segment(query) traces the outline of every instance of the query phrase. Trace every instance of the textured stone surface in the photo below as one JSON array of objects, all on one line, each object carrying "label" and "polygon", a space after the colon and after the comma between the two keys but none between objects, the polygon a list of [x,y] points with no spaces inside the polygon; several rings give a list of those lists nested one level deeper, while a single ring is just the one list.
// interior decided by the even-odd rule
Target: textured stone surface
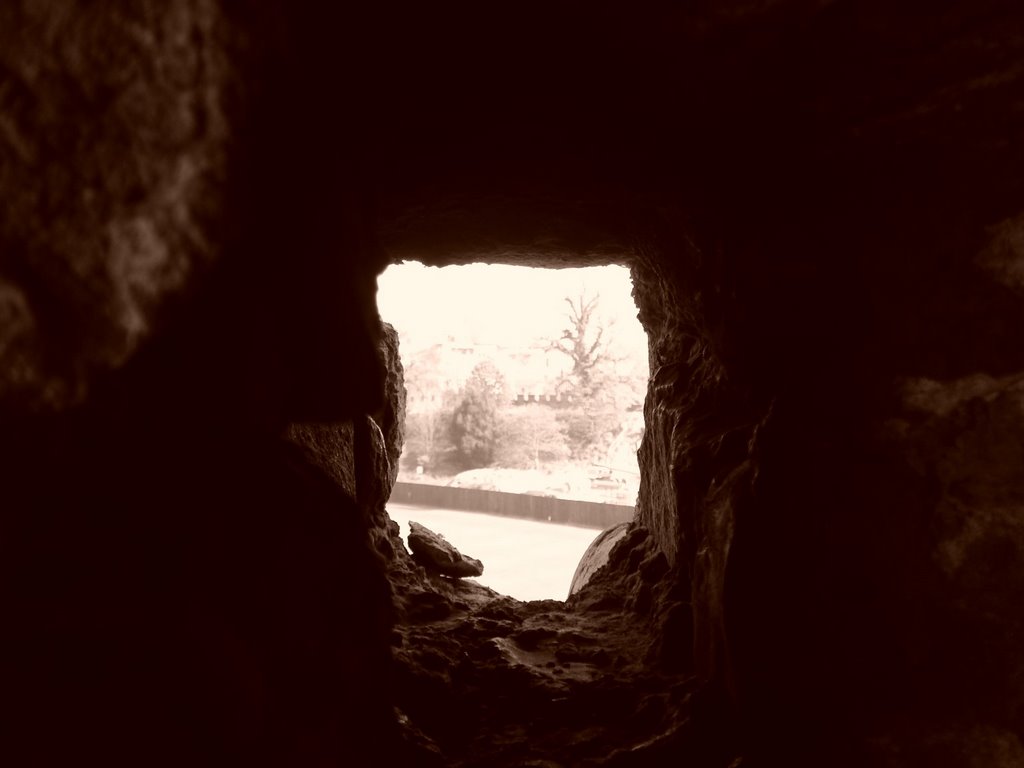
[{"label": "textured stone surface", "polygon": [[[102,1],[77,7],[55,2],[13,2],[0,9],[0,187],[6,204],[0,216],[0,538],[0,593],[6,628],[0,648],[1,763],[50,766],[82,761],[114,766],[402,764],[389,675],[392,591],[344,472],[328,474],[281,437],[288,424],[359,420],[382,404],[385,386],[372,288],[382,257],[370,242],[364,186],[348,168],[343,124],[309,94],[323,87],[315,46],[307,45],[300,15],[210,0],[178,4]],[[329,454],[338,446],[324,433],[314,440]]]},{"label": "textured stone surface", "polygon": [[729,753],[706,732],[696,732],[690,720],[691,710],[702,708],[691,677],[654,672],[637,659],[636,640],[643,627],[642,617],[610,608],[580,612],[553,600],[523,603],[487,592],[469,582],[450,582],[452,593],[444,599],[450,610],[446,615],[399,624],[395,652],[399,669],[400,706],[449,766],[533,765],[588,766],[664,765],[680,760],[699,765],[727,765]]},{"label": "textured stone surface", "polygon": [[628,522],[624,522],[600,532],[584,553],[574,573],[569,590],[570,596],[578,592],[594,575],[601,568],[607,564],[612,547],[626,534],[630,526]]},{"label": "textured stone surface", "polygon": [[409,522],[410,530],[408,541],[413,559],[429,571],[442,575],[458,578],[479,576],[483,574],[484,567],[480,560],[462,554],[441,535],[416,522]]},{"label": "textured stone surface", "polygon": [[58,8],[54,3],[6,3],[0,19],[0,126],[0,194],[6,202],[0,220],[0,307],[0,397],[53,407],[77,401],[94,373],[119,365],[153,329],[167,296],[180,291],[218,257],[217,217],[221,214],[228,129],[223,102],[233,74],[221,12],[214,2],[191,3],[164,10],[159,3],[134,3],[116,8],[107,2],[76,10]]},{"label": "textured stone surface", "polygon": [[379,493],[381,506],[390,496],[391,490],[397,478],[399,469],[399,459],[404,445],[406,393],[404,382],[404,370],[400,355],[398,334],[392,325],[383,323],[384,330],[380,346],[380,353],[385,363],[385,392],[384,403],[378,417],[383,440],[383,445],[386,451],[387,467],[386,483]]},{"label": "textured stone surface", "polygon": [[325,471],[335,483],[354,498],[356,494],[356,476],[353,437],[354,428],[351,421],[337,423],[319,424],[313,423],[289,424],[286,435],[290,441],[303,449],[311,462]]},{"label": "textured stone surface", "polygon": [[331,423],[293,423],[288,426],[287,438],[302,449],[310,462],[330,475],[337,484],[358,500],[367,521],[375,548],[389,561],[394,555],[395,546],[402,548],[397,528],[387,518],[385,506],[398,473],[398,460],[404,438],[405,393],[402,364],[398,352],[398,337],[391,325],[383,324],[383,334],[378,350],[385,371],[383,404],[374,416],[362,415],[350,421]]}]

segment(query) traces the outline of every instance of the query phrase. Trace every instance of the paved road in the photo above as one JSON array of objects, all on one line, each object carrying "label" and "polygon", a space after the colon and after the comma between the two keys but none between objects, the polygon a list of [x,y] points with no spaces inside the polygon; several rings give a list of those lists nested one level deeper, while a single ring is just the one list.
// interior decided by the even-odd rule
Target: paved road
[{"label": "paved road", "polygon": [[415,521],[442,535],[463,553],[481,560],[484,564],[484,575],[475,580],[500,592],[522,600],[553,599],[564,600],[567,596],[571,580],[581,556],[600,532],[591,529],[503,517],[480,513],[424,507],[388,502],[387,509],[390,517],[401,525],[403,538],[408,535],[408,521]]}]

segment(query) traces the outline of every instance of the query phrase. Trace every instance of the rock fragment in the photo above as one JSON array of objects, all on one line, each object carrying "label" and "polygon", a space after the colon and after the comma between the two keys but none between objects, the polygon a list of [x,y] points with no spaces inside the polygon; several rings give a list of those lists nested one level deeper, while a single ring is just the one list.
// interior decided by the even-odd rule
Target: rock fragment
[{"label": "rock fragment", "polygon": [[415,522],[409,522],[410,532],[408,538],[409,548],[415,561],[429,571],[456,578],[479,576],[483,574],[483,563],[479,560],[463,555],[442,536]]},{"label": "rock fragment", "polygon": [[570,586],[569,595],[577,593],[608,561],[612,548],[628,533],[631,523],[627,521],[608,528],[598,535],[585,552],[576,569]]}]

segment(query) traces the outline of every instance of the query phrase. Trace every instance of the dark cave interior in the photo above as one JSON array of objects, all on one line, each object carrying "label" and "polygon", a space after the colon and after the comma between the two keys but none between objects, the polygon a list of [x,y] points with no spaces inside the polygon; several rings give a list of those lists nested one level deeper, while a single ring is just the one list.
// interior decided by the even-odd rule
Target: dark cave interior
[{"label": "dark cave interior", "polygon": [[[1009,2],[838,0],[377,4],[354,8],[246,0],[17,2],[0,6],[0,582],[5,628],[0,655],[3,764],[565,766],[1024,766],[1024,406],[1024,8]],[[403,258],[438,265],[475,261],[546,266],[628,263],[651,360],[637,515],[604,567],[570,601],[525,603],[427,573],[411,561],[384,511],[402,442],[404,398],[396,335],[376,315],[375,276]]]}]

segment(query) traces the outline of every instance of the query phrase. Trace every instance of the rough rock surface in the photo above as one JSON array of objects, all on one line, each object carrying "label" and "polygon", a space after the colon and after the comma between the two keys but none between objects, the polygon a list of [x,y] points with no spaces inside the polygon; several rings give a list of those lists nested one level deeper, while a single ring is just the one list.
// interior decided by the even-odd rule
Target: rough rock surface
[{"label": "rough rock surface", "polygon": [[389,645],[392,596],[383,561],[372,549],[366,516],[348,491],[345,473],[329,474],[284,438],[288,424],[343,423],[380,408],[385,388],[373,288],[383,258],[366,237],[372,226],[348,155],[345,123],[312,99],[324,70],[299,14],[207,0],[170,5],[148,0],[71,5],[45,1],[5,3],[0,10],[0,311],[0,554],[5,630],[0,646],[0,763],[52,767],[78,761],[112,766],[398,764]]},{"label": "rough rock surface", "polygon": [[[567,603],[551,600],[522,603],[471,582],[451,580],[393,563],[392,578],[399,603],[394,650],[398,666],[398,704],[404,715],[405,737],[422,764],[481,768],[523,766],[660,766],[679,763],[724,768],[735,760],[728,733],[719,729],[721,703],[709,699],[689,671],[662,665],[657,647],[648,646],[651,596],[664,584],[665,559],[651,550],[647,532],[633,530],[613,552],[607,568]],[[602,578],[609,572],[621,574],[638,562],[648,563],[631,578]]]},{"label": "rough rock surface", "polygon": [[588,547],[577,566],[570,584],[569,595],[577,593],[594,575],[601,568],[607,564],[611,550],[615,545],[628,531],[631,523],[623,522],[602,531]]},{"label": "rough rock surface", "polygon": [[222,215],[229,129],[224,98],[236,73],[222,13],[216,2],[201,2],[158,11],[148,2],[115,8],[105,3],[67,13],[51,4],[9,3],[0,12],[0,167],[0,196],[6,201],[0,217],[0,396],[6,405],[55,408],[80,402],[97,373],[118,367],[160,323],[167,298],[182,291],[221,256],[217,220]]},{"label": "rough rock surface", "polygon": [[321,468],[342,488],[354,497],[356,493],[356,475],[354,455],[353,425],[351,421],[334,423],[311,423],[289,424],[286,435],[289,441],[302,449],[311,463]]},{"label": "rough rock surface", "polygon": [[462,554],[441,535],[416,522],[409,522],[410,530],[408,541],[413,559],[429,571],[454,578],[482,576],[484,569],[481,561]]}]

